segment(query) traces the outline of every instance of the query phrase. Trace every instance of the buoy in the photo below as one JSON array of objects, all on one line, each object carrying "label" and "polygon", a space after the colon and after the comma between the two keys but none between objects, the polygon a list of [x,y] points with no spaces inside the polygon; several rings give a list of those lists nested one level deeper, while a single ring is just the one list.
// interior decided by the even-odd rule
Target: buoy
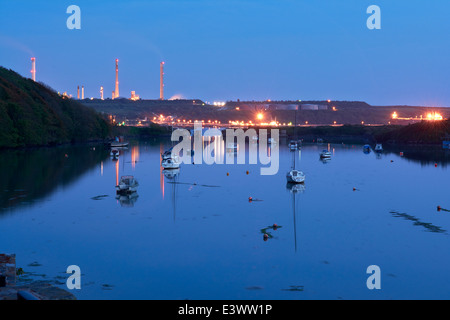
[{"label": "buoy", "polygon": [[278,226],[277,224],[273,224],[273,226],[272,226],[274,230],[277,230]]},{"label": "buoy", "polygon": [[246,172],[247,176],[249,173],[248,169]]},{"label": "buoy", "polygon": [[437,211],[441,211],[441,207],[438,205],[437,207]]},{"label": "buoy", "polygon": [[395,161],[391,160],[390,160],[391,163]]},{"label": "buoy", "polygon": [[356,191],[356,188],[353,188],[353,191]]},{"label": "buoy", "polygon": [[229,176],[229,173],[227,171],[227,176]]},{"label": "buoy", "polygon": [[437,165],[439,164],[435,163],[435,167],[439,166]]},{"label": "buoy", "polygon": [[403,156],[403,152],[400,152],[400,156]]},{"label": "buoy", "polygon": [[68,154],[65,154],[65,157],[68,158]]},{"label": "buoy", "polygon": [[251,198],[253,197],[250,197],[248,199],[250,203],[253,199]]},{"label": "buoy", "polygon": [[267,241],[269,237],[268,234],[264,234],[263,238],[265,242],[266,241]]}]

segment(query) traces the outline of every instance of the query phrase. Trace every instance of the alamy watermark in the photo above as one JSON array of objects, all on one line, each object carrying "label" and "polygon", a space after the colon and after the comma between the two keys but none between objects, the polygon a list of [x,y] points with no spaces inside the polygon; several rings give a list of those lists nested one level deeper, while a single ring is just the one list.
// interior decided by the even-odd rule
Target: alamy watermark
[{"label": "alamy watermark", "polygon": [[77,29],[81,29],[81,10],[79,6],[75,5],[71,5],[66,9],[66,13],[71,15],[67,18],[66,25],[69,30]]},{"label": "alamy watermark", "polygon": [[379,266],[375,265],[369,265],[371,266],[367,267],[366,274],[371,274],[368,278],[366,282],[366,285],[369,290],[377,289],[381,289],[381,270]]},{"label": "alamy watermark", "polygon": [[[258,134],[255,129],[226,129],[226,137],[224,141],[222,131],[216,128],[208,129],[204,131],[201,122],[195,122],[192,137],[190,131],[186,129],[177,129],[173,131],[171,140],[179,143],[174,146],[172,150],[172,156],[178,157],[181,163],[188,164],[199,164],[205,163],[210,165],[213,164],[235,164],[235,159],[234,152],[237,152],[236,161],[237,164],[246,164],[246,139],[248,139],[248,158],[249,164],[261,164],[267,166],[260,168],[260,175],[276,175],[279,169],[279,129],[270,129],[271,141],[269,148],[267,129],[260,129]],[[226,155],[223,149],[232,151],[233,153]]]},{"label": "alamy watermark", "polygon": [[371,15],[367,20],[366,24],[368,29],[371,30],[377,29],[381,29],[381,10],[379,6],[375,5],[370,5],[367,9],[366,13]]},{"label": "alamy watermark", "polygon": [[71,274],[68,278],[66,282],[66,285],[69,290],[77,289],[81,289],[81,270],[79,266],[75,265],[71,265],[67,267],[66,273]]}]

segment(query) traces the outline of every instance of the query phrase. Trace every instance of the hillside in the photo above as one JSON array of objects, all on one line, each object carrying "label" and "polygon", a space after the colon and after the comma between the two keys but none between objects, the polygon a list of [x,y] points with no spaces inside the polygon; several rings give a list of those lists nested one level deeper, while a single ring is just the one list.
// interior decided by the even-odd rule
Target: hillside
[{"label": "hillside", "polygon": [[23,77],[13,71],[0,67],[0,148],[52,145],[71,142],[79,142],[105,138],[109,135],[110,127],[106,120],[93,110],[84,106],[73,100],[63,98],[50,88],[44,85]]},{"label": "hillside", "polygon": [[395,130],[389,131],[376,135],[375,139],[380,142],[395,144],[416,144],[420,145],[423,144],[442,144],[442,140],[450,135],[450,120],[443,121],[422,121],[418,123],[405,126],[396,127]]},{"label": "hillside", "polygon": [[[90,107],[99,112],[115,116],[118,122],[140,119],[157,117],[161,114],[183,120],[216,120],[226,123],[230,121],[250,121],[257,122],[256,114],[260,112],[264,112],[264,122],[277,121],[281,123],[295,122],[295,114],[297,118],[297,124],[325,125],[338,124],[389,124],[404,125],[420,121],[420,116],[426,117],[428,113],[438,112],[445,118],[450,118],[450,108],[415,106],[373,106],[361,101],[304,101],[300,102],[296,101],[250,102],[241,101],[237,102],[228,101],[224,107],[218,107],[206,104],[200,100],[144,100],[134,101],[126,99],[105,100],[95,99],[85,99],[79,101],[84,105]],[[284,105],[298,105],[301,104],[316,104],[326,106],[326,110],[306,110],[300,109],[297,113],[293,110],[280,108]],[[395,111],[400,119],[393,120],[392,115]]]}]

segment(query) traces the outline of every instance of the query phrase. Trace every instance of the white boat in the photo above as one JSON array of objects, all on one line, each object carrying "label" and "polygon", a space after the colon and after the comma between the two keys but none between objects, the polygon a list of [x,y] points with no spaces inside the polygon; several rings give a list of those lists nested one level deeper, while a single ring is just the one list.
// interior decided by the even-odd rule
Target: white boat
[{"label": "white boat", "polygon": [[178,156],[174,155],[172,155],[168,157],[167,156],[163,157],[162,161],[161,162],[161,166],[165,169],[177,169],[179,168],[181,163]]},{"label": "white boat", "polygon": [[130,144],[127,142],[113,142],[109,145],[113,148],[124,148],[128,146]]},{"label": "white boat", "polygon": [[383,151],[382,144],[376,144],[375,149],[373,149],[377,152],[382,152]]},{"label": "white boat", "polygon": [[131,193],[136,192],[139,185],[136,179],[132,176],[122,176],[119,182],[119,183],[116,187],[117,194],[127,194]]},{"label": "white boat", "polygon": [[331,152],[327,151],[328,150],[323,150],[320,154],[320,158],[323,159],[331,159]]},{"label": "white boat", "polygon": [[273,138],[269,138],[268,141],[268,143],[273,145],[277,144],[277,140]]},{"label": "white boat", "polygon": [[288,147],[289,145],[289,149],[292,151],[293,151],[297,150],[298,146],[298,145],[296,141],[290,141]]},{"label": "white boat", "polygon": [[286,176],[287,180],[287,182],[297,184],[306,182],[305,181],[305,175],[302,171],[294,169],[292,169],[292,170],[288,172]]},{"label": "white boat", "polygon": [[116,137],[114,142],[111,142],[110,144],[111,148],[122,148],[127,147],[129,143],[125,141],[123,137]]},{"label": "white boat", "polygon": [[236,143],[231,142],[227,143],[226,147],[227,151],[238,151],[239,148],[238,147],[237,143]]}]

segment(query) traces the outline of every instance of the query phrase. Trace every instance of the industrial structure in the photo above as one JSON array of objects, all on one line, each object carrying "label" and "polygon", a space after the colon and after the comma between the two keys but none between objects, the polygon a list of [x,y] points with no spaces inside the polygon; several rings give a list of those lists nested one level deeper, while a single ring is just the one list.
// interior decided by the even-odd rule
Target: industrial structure
[{"label": "industrial structure", "polygon": [[164,62],[163,60],[160,64],[160,100],[164,100]]},{"label": "industrial structure", "polygon": [[135,92],[136,91],[131,91],[131,97],[130,99],[134,101],[139,100],[140,100],[139,94],[138,96]]},{"label": "industrial structure", "polygon": [[100,94],[101,100],[104,100],[104,96],[103,91],[104,93],[103,86],[101,86],[100,89]]},{"label": "industrial structure", "polygon": [[80,88],[78,84],[77,89],[77,98],[79,101],[80,97]]},{"label": "industrial structure", "polygon": [[84,86],[82,86],[81,97],[82,100],[84,100]]},{"label": "industrial structure", "polygon": [[117,59],[115,60],[116,64],[116,72],[115,89],[113,99],[119,97],[119,86],[118,69],[119,71],[118,67],[118,64],[119,60]]},{"label": "industrial structure", "polygon": [[35,57],[33,57],[31,58],[32,66],[31,72],[32,78],[33,79],[31,80],[36,81],[36,72]]}]

